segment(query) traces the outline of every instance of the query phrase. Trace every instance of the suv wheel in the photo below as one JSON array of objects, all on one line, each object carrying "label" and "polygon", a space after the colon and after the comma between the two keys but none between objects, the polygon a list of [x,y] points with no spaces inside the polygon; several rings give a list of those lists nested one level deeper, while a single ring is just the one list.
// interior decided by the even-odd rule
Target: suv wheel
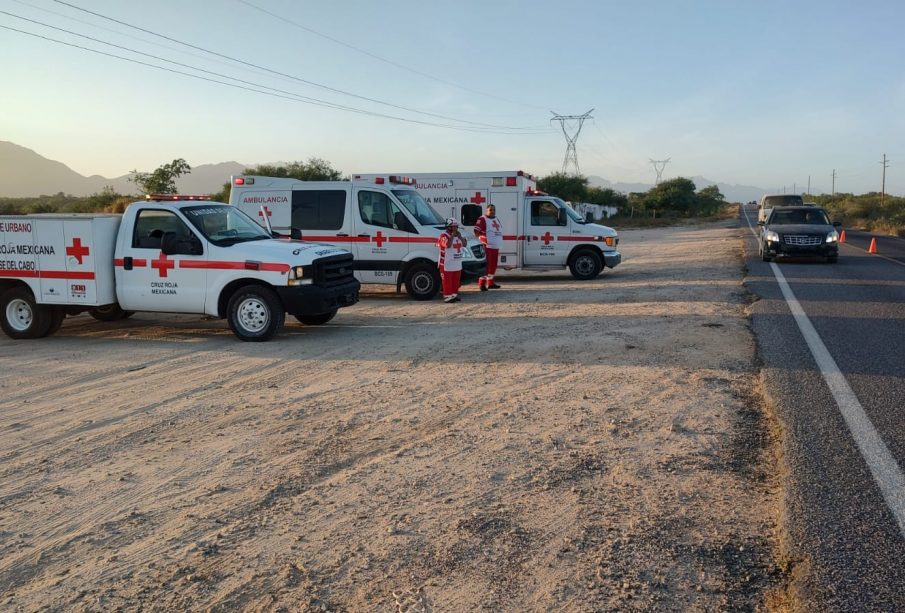
[{"label": "suv wheel", "polygon": [[436,266],[432,264],[422,263],[414,266],[409,270],[406,276],[405,281],[406,290],[413,299],[418,300],[430,300],[434,298],[440,289],[441,281],[440,273]]}]

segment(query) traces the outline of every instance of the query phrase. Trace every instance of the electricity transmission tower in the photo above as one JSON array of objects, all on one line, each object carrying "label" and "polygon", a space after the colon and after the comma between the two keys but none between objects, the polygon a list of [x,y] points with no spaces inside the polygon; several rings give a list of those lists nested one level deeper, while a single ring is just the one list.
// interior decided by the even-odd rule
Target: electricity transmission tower
[{"label": "electricity transmission tower", "polygon": [[590,113],[594,110],[593,108],[584,114],[580,115],[564,116],[551,111],[554,116],[551,121],[559,121],[564,135],[566,139],[567,145],[565,156],[562,168],[562,173],[567,175],[570,165],[574,167],[574,176],[580,176],[580,171],[577,157],[576,142],[583,125],[584,121],[590,118]]},{"label": "electricity transmission tower", "polygon": [[659,184],[662,180],[662,173],[665,168],[666,164],[670,162],[672,158],[668,158],[665,160],[656,160],[650,159],[650,162],[653,166],[657,176],[656,180],[656,184]]}]

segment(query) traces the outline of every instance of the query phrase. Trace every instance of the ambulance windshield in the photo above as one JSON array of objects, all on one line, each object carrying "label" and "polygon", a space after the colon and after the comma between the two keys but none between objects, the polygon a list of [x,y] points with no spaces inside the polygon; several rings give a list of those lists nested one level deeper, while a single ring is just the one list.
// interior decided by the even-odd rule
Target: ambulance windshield
[{"label": "ambulance windshield", "polygon": [[416,218],[419,224],[426,226],[429,225],[444,225],[444,220],[423,198],[418,192],[410,189],[399,189],[397,190],[392,190],[394,194],[409,213]]},{"label": "ambulance windshield", "polygon": [[219,246],[224,246],[249,241],[267,239],[272,238],[260,225],[234,206],[209,204],[195,207],[186,207],[181,209],[189,221],[212,243]]},{"label": "ambulance windshield", "polygon": [[573,221],[580,224],[585,224],[586,222],[579,213],[576,212],[570,205],[566,203],[562,200],[558,198],[553,199],[565,210],[568,217]]}]

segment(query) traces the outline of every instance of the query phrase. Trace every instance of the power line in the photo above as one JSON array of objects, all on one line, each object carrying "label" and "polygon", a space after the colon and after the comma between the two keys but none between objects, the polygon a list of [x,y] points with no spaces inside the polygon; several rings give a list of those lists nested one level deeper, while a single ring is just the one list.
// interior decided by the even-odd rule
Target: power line
[{"label": "power line", "polygon": [[418,75],[465,91],[512,104],[538,109],[545,108],[523,102],[512,100],[455,83],[398,63],[320,32],[263,8],[245,0],[236,0],[240,3],[300,29],[367,56],[395,67]]},{"label": "power line", "polygon": [[[27,31],[0,24],[0,28],[100,55],[125,61],[167,72],[256,93],[263,94],[278,98],[371,116],[390,119],[415,124],[487,134],[523,135],[527,133],[494,132],[487,130],[429,122],[413,119],[394,116],[337,104],[271,88],[272,91],[257,88],[266,86],[252,83],[252,86],[244,86],[237,83],[231,83],[154,64],[106,52]],[[232,77],[226,77],[238,81],[243,82]],[[193,67],[189,68],[193,70],[201,70]]]},{"label": "power line", "polygon": [[411,112],[476,126],[504,130],[537,130],[538,128],[503,126],[471,121],[420,110],[395,104],[346,91],[275,70],[179,40],[90,10],[79,7],[63,0],[54,0],[54,2],[97,17],[194,49],[250,67],[283,77],[298,81],[307,85],[378,104]]}]

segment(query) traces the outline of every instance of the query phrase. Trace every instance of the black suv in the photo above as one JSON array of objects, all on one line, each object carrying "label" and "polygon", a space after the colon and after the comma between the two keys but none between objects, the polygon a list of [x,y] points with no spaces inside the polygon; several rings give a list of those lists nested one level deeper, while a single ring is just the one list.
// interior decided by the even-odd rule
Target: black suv
[{"label": "black suv", "polygon": [[838,233],[836,228],[840,226],[840,222],[831,222],[824,208],[813,206],[787,206],[779,208],[774,208],[762,229],[759,250],[763,260],[768,261],[780,256],[799,257],[817,256],[826,258],[826,262],[836,262],[838,258]]}]

